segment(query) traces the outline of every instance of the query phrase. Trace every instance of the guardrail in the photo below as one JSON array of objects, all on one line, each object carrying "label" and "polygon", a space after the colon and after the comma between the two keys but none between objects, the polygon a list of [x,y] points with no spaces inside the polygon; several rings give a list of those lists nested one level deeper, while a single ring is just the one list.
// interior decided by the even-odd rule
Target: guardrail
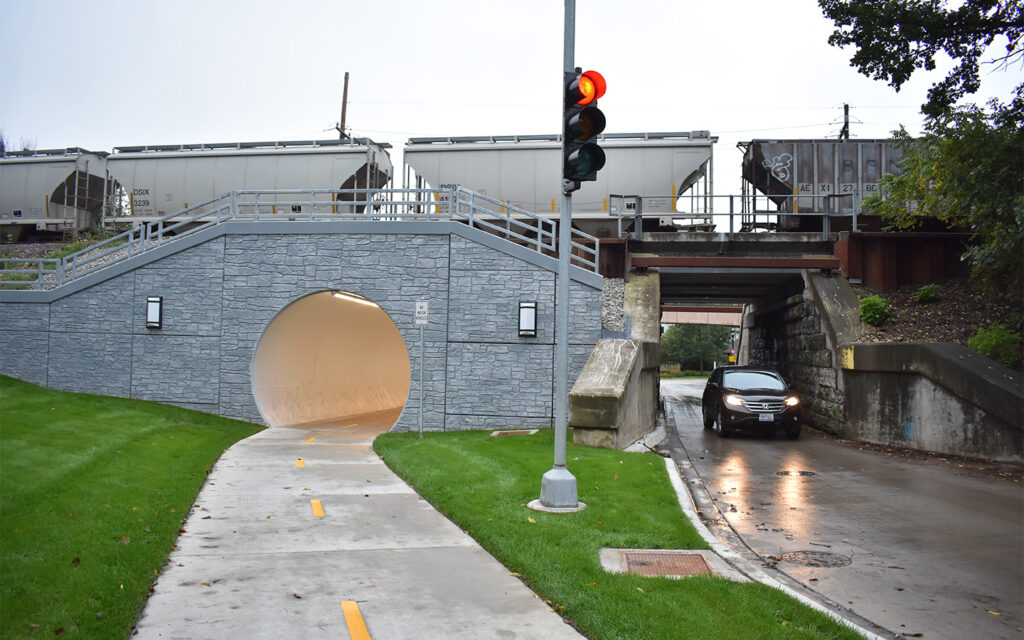
[{"label": "guardrail", "polygon": [[[634,220],[634,229],[640,228],[640,220],[644,217],[664,217],[685,221],[683,226],[700,227],[711,232],[717,226],[715,219],[728,218],[728,233],[760,229],[776,231],[779,216],[802,216],[822,218],[822,237],[827,239],[830,232],[830,219],[834,217],[853,217],[852,227],[856,228],[858,216],[861,212],[860,199],[857,193],[832,194],[773,195],[769,196],[755,193],[725,195],[669,196],[609,195],[609,214],[618,218],[619,237],[623,237],[623,220]],[[716,202],[728,201],[728,211],[715,209]],[[679,204],[685,205],[688,200],[691,204],[690,211],[677,210]],[[838,201],[846,198],[851,199],[849,206]],[[820,206],[820,210],[807,211],[808,202],[814,210]]]},{"label": "guardrail", "polygon": [[[459,221],[547,255],[557,255],[555,222],[531,212],[462,188],[440,190],[407,188],[400,189],[297,190],[242,190],[225,193],[183,210],[138,226],[61,259],[0,259],[0,287],[19,286],[35,287],[59,286],[112,264],[213,226],[232,221]],[[597,238],[573,229],[570,245],[572,263],[594,272],[598,271],[599,243]]]}]

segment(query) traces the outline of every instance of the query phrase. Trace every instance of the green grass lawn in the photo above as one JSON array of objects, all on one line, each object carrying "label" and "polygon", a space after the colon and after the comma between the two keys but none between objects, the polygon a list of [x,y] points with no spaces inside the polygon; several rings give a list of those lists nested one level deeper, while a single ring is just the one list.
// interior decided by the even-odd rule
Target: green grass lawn
[{"label": "green grass lawn", "polygon": [[262,429],[257,425],[155,403],[52,391],[0,375],[0,638],[70,637],[107,639],[127,637],[211,466],[229,445]]},{"label": "green grass lawn", "polygon": [[601,547],[703,549],[708,548],[681,511],[661,457],[651,454],[631,453],[568,445],[568,469],[577,477],[579,498],[589,506],[581,512],[555,515],[535,512],[524,506],[539,495],[542,474],[552,467],[553,431],[543,430],[535,436],[490,437],[488,431],[430,434],[420,441],[415,433],[387,433],[378,437],[373,445],[385,462],[437,508],[464,529],[590,639],[620,639],[853,639],[861,636],[778,591],[759,584],[738,584],[716,577],[694,577],[683,580],[607,574],[600,566],[598,552]]}]

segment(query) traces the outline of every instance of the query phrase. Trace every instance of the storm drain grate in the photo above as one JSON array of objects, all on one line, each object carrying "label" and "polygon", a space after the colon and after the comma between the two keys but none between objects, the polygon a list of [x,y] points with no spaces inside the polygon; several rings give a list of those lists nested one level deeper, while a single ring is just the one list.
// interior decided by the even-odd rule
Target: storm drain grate
[{"label": "storm drain grate", "polygon": [[834,553],[813,551],[796,551],[782,554],[779,558],[784,561],[809,567],[831,568],[848,566],[852,563],[852,559],[846,556]]},{"label": "storm drain grate", "polygon": [[659,576],[688,576],[710,574],[711,571],[701,554],[665,552],[661,553],[639,552],[623,552],[623,558],[626,571],[637,575],[654,577]]}]

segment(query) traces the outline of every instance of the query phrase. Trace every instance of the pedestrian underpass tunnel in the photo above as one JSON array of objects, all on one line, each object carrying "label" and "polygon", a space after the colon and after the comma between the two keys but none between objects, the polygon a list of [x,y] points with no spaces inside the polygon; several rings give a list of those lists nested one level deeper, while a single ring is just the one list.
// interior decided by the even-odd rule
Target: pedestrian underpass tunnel
[{"label": "pedestrian underpass tunnel", "polygon": [[298,299],[280,312],[266,329],[257,348],[252,371],[252,385],[255,402],[269,426],[290,426],[343,419],[368,414],[389,417],[388,428],[395,423],[404,407],[410,388],[410,365],[408,352],[401,334],[386,312],[371,301],[351,293],[324,291]]}]

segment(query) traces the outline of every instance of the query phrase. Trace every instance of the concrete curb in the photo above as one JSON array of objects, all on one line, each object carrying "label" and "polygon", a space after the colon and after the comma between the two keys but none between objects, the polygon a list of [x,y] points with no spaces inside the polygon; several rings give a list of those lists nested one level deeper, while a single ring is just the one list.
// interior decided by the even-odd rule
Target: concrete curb
[{"label": "concrete curb", "polygon": [[768,575],[754,564],[732,551],[712,534],[703,523],[696,511],[692,496],[684,484],[678,469],[673,458],[665,458],[666,469],[682,510],[696,530],[716,554],[738,572],[751,580],[779,590],[806,605],[826,615],[848,628],[871,640],[887,640],[857,625],[818,602],[796,591]]}]

